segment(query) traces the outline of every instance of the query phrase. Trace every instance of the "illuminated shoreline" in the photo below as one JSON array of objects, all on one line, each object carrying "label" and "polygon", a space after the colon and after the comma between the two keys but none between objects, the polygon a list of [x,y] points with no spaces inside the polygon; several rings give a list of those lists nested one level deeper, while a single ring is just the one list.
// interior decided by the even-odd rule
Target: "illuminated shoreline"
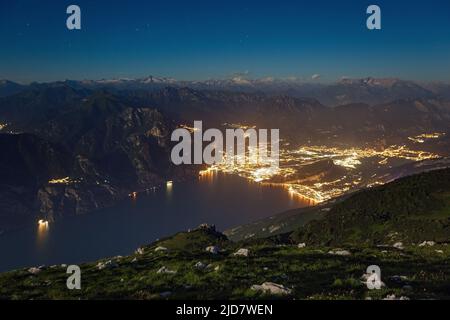
[{"label": "illuminated shoreline", "polygon": [[[376,161],[377,168],[373,169],[373,180],[365,186],[372,186],[384,184],[384,181],[377,181],[377,170],[389,167],[389,161],[400,160],[414,162],[439,158],[439,155],[424,151],[410,149],[405,145],[393,145],[381,150],[370,148],[363,149],[359,148],[344,148],[321,146],[302,146],[298,148],[288,149],[288,144],[280,148],[280,167],[275,167],[265,164],[254,163],[248,156],[251,152],[247,152],[245,161],[236,157],[234,162],[223,161],[199,172],[200,177],[208,176],[215,172],[237,175],[251,181],[265,185],[283,187],[291,194],[315,204],[319,204],[364,186],[360,170],[361,165],[368,160]],[[347,174],[333,179],[327,180],[319,174],[312,177],[302,177],[303,169],[310,165],[314,165],[323,160],[329,160],[337,167],[342,168]]]}]

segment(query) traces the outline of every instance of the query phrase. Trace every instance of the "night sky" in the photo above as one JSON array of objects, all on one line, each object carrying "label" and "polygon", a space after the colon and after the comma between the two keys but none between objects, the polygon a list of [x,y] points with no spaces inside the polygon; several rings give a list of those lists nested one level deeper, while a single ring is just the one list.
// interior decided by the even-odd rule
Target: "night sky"
[{"label": "night sky", "polygon": [[[312,75],[320,74],[315,81],[333,81],[342,77],[396,77],[415,80],[450,80],[450,0],[407,1],[403,0],[373,1],[281,1],[159,1],[129,0],[125,1],[87,0],[57,1],[53,0],[27,1],[19,0],[9,1],[1,0],[0,5],[0,78],[21,82],[62,80],[67,79],[132,78],[156,75],[185,80],[201,80],[211,78],[223,78],[242,73],[254,78],[267,76],[278,77],[297,77],[311,80]],[[382,31],[369,31],[366,27],[366,7],[371,4],[378,4],[382,10]],[[82,12],[82,31],[69,31],[66,27],[66,7],[71,4],[80,5]]]}]

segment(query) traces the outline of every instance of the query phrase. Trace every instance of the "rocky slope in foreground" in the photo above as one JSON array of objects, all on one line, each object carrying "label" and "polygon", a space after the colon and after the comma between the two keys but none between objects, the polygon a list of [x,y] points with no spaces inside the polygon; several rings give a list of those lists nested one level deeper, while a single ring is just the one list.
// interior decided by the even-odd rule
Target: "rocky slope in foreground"
[{"label": "rocky slope in foreground", "polygon": [[[0,299],[268,299],[450,299],[450,200],[449,169],[408,177],[382,187],[359,193],[337,204],[322,218],[308,223],[294,232],[263,239],[232,242],[212,227],[202,226],[192,231],[181,233],[138,249],[131,256],[110,258],[82,265],[82,290],[69,291],[66,287],[66,266],[62,265],[18,270],[0,275]],[[371,265],[377,265],[381,267],[383,285],[380,290],[369,290],[364,282],[366,269]]]}]

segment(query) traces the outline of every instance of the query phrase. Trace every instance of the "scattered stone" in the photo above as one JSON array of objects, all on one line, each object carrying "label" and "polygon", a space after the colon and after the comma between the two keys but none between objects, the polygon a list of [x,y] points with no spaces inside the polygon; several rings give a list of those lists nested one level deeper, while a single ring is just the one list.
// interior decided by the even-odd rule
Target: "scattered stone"
[{"label": "scattered stone", "polygon": [[115,262],[111,260],[109,260],[105,262],[99,262],[97,265],[97,269],[100,270],[106,269],[110,269],[118,267],[118,264]]},{"label": "scattered stone", "polygon": [[431,246],[434,246],[436,243],[433,241],[425,241],[421,243],[420,242],[419,247]]},{"label": "scattered stone", "polygon": [[248,257],[249,253],[249,250],[244,248],[242,248],[240,249],[233,254],[233,256],[243,256]]},{"label": "scattered stone", "polygon": [[210,253],[214,254],[218,254],[220,250],[219,247],[215,246],[208,246],[205,250]]},{"label": "scattered stone", "polygon": [[402,250],[404,249],[404,246],[402,242],[398,242],[394,243],[393,247],[397,249]]},{"label": "scattered stone", "polygon": [[397,298],[395,294],[390,294],[392,295],[388,295],[382,300],[401,300],[405,301],[406,300],[410,300],[410,298],[405,296],[401,296],[400,298]]},{"label": "scattered stone", "polygon": [[42,270],[41,268],[31,267],[33,268],[29,268],[28,271],[30,273],[34,275],[35,275],[39,274]]},{"label": "scattered stone", "polygon": [[145,250],[143,250],[145,249],[141,247],[139,248],[135,251],[136,254],[143,255]]},{"label": "scattered stone", "polygon": [[306,247],[306,243],[299,243],[298,246],[298,248],[305,248]]},{"label": "scattered stone", "polygon": [[156,247],[154,251],[157,252],[161,252],[159,251],[165,252],[169,250],[167,248],[162,246],[157,246],[159,247]]},{"label": "scattered stone", "polygon": [[177,272],[178,271],[168,269],[168,268],[164,266],[160,268],[157,272],[159,274],[176,274]]},{"label": "scattered stone", "polygon": [[251,286],[251,290],[258,291],[274,295],[290,295],[292,291],[282,285],[270,282],[265,282],[261,285],[253,285]]},{"label": "scattered stone", "polygon": [[200,262],[197,262],[194,266],[195,269],[200,270],[204,270],[207,266],[203,263],[199,261]]},{"label": "scattered stone", "polygon": [[328,253],[332,255],[343,256],[350,256],[351,254],[352,253],[347,250],[335,249],[334,250],[330,250]]},{"label": "scattered stone", "polygon": [[271,225],[269,228],[269,232],[272,233],[273,233],[281,229],[282,227],[279,225]]}]

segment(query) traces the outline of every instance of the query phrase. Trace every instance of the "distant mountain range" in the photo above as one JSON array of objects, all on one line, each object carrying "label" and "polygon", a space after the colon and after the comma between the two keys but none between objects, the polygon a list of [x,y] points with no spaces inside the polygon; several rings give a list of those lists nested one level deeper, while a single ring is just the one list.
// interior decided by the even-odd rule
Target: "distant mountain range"
[{"label": "distant mountain range", "polygon": [[198,90],[229,91],[252,93],[260,93],[280,95],[281,94],[296,97],[315,99],[327,106],[334,106],[352,103],[365,103],[370,105],[386,103],[394,100],[405,99],[434,98],[450,98],[450,84],[442,83],[420,83],[392,78],[380,79],[373,78],[355,79],[349,79],[345,78],[335,83],[327,84],[315,82],[309,82],[296,78],[279,79],[270,77],[255,79],[249,79],[242,76],[238,76],[228,79],[197,81],[180,81],[170,78],[150,76],[142,79],[110,79],[74,81],[70,80],[50,83],[33,83],[26,86],[7,81],[0,82],[0,97],[10,95],[31,88],[39,88],[65,84],[75,89],[89,89],[93,90],[104,89],[123,91],[124,90],[159,90],[168,86],[180,88],[185,87]]}]

